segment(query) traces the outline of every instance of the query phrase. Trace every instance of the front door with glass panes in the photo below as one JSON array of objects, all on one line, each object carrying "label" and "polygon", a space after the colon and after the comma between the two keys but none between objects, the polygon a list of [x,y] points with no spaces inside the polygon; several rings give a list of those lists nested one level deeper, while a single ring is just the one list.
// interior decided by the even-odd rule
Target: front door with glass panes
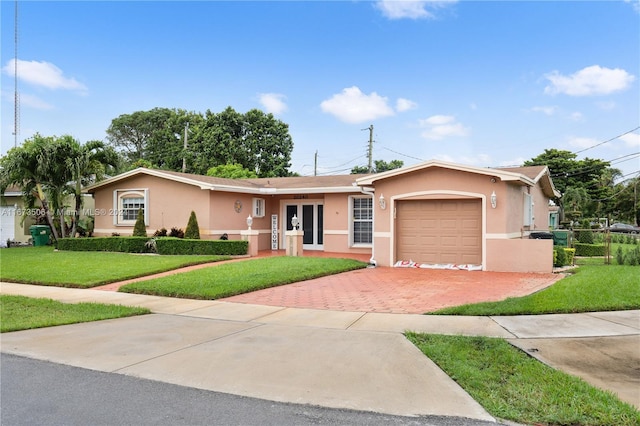
[{"label": "front door with glass panes", "polygon": [[[285,228],[288,232],[293,229],[291,221],[295,214],[299,221],[298,229],[304,231],[303,238],[303,249],[308,250],[323,250],[323,204],[319,203],[313,203],[305,202],[303,203],[287,203],[285,206]],[[287,240],[283,237],[282,242]]]}]

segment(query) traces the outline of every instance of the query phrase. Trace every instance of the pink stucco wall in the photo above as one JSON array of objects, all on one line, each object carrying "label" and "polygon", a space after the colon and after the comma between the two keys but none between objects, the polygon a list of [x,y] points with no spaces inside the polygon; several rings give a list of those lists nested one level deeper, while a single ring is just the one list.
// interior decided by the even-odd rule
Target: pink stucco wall
[{"label": "pink stucco wall", "polygon": [[[518,182],[505,182],[496,177],[438,167],[428,168],[375,182],[375,202],[374,257],[380,266],[390,266],[398,260],[395,256],[395,206],[399,200],[428,199],[479,199],[483,207],[483,269],[498,271],[522,270],[526,269],[530,272],[548,272],[552,266],[552,246],[539,240],[529,240],[527,230],[523,227],[524,209],[524,193],[530,192],[534,201],[535,229],[544,229],[548,227],[548,216],[546,212],[548,200],[538,186],[530,188]],[[377,203],[382,194],[387,202],[387,209],[381,209]],[[496,192],[497,204],[495,209],[490,206],[490,199],[492,192]]]},{"label": "pink stucco wall", "polygon": [[209,217],[208,192],[197,187],[146,175],[138,175],[123,181],[119,181],[99,188],[94,195],[96,212],[95,219],[95,236],[110,235],[114,232],[124,235],[131,235],[133,231],[133,225],[114,225],[113,220],[113,215],[118,206],[114,205],[113,196],[115,190],[142,189],[148,190],[149,218],[147,233],[152,234],[157,230],[164,227],[169,230],[173,227],[185,229],[192,209],[196,214],[201,231],[209,228]]},{"label": "pink stucco wall", "polygon": [[486,270],[490,271],[513,272],[526,272],[549,273],[553,272],[553,241],[549,239],[545,240],[527,239],[494,239],[486,241],[487,253]]}]

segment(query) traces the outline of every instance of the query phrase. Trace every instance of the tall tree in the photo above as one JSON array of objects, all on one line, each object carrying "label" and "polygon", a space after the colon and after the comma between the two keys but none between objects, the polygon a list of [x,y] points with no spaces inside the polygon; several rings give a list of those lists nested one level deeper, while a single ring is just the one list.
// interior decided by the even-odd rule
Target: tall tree
[{"label": "tall tree", "polygon": [[[554,149],[546,149],[543,153],[532,159],[525,162],[524,166],[544,165],[548,166],[556,189],[562,194],[566,193],[569,188],[584,188],[590,200],[595,201],[602,199],[603,188],[602,183],[607,181],[606,176],[616,176],[619,170],[610,168],[610,163],[599,159],[586,158],[582,160],[577,160],[577,155],[569,151]],[[604,208],[593,201],[584,206],[583,214],[587,216],[599,214],[597,207]],[[564,204],[562,198],[553,200],[564,210]]]},{"label": "tall tree", "polygon": [[[229,107],[217,114],[208,110],[205,114],[160,108],[123,115],[113,120],[107,132],[108,138],[112,146],[124,152],[130,162],[134,162],[141,159],[149,161],[156,168],[179,171],[183,170],[183,161],[187,172],[205,174],[211,167],[229,164],[239,164],[244,168],[254,171],[260,177],[288,176],[293,142],[286,123],[276,119],[273,115],[254,109],[242,114]],[[184,149],[185,130],[188,122],[188,130],[187,134],[188,144]]]},{"label": "tall tree", "polygon": [[218,177],[234,179],[257,178],[257,174],[253,171],[245,168],[238,164],[224,164],[226,165],[215,166],[210,168],[207,172],[206,176]]},{"label": "tall tree", "polygon": [[[66,138],[60,139],[53,137],[45,137],[38,134],[27,140],[21,146],[10,149],[5,156],[0,159],[0,190],[4,191],[9,185],[15,185],[21,188],[28,208],[35,208],[35,201],[39,200],[47,221],[51,228],[54,239],[58,239],[60,235],[54,221],[54,213],[64,213],[59,210],[63,205],[61,197],[65,185],[70,179],[70,173],[64,167]],[[60,231],[64,232],[64,225]]]},{"label": "tall tree", "polygon": [[114,169],[118,166],[119,160],[118,155],[112,147],[106,145],[101,141],[90,141],[82,145],[73,140],[73,154],[66,159],[65,164],[68,169],[71,170],[72,178],[68,190],[74,196],[75,202],[74,216],[70,236],[75,237],[80,217],[80,212],[82,208],[83,201],[82,190],[84,187],[104,179],[106,173]]},{"label": "tall tree", "polygon": [[135,161],[139,159],[147,159],[149,144],[156,133],[163,131],[166,123],[174,113],[172,110],[165,108],[155,108],[149,111],[138,111],[131,114],[124,114],[113,120],[106,132],[108,141],[117,149],[122,150],[129,161]]},{"label": "tall tree", "polygon": [[[373,173],[379,173],[400,168],[403,167],[404,164],[402,160],[396,160],[398,159],[388,162],[381,160],[374,160],[374,164]],[[369,168],[366,166],[356,166],[351,169],[351,174],[365,174],[369,173]]]}]

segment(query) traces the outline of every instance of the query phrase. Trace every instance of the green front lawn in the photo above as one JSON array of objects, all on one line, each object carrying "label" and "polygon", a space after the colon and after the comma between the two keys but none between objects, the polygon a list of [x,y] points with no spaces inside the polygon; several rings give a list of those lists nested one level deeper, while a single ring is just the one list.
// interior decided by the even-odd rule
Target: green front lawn
[{"label": "green front lawn", "polygon": [[493,416],[523,424],[539,425],[636,426],[640,424],[640,412],[632,406],[621,401],[612,393],[595,388],[578,378],[553,369],[529,356],[502,339],[479,337],[445,336],[413,333],[406,333],[407,338],[460,385]]},{"label": "green front lawn", "polygon": [[124,292],[174,297],[200,299],[216,299],[281,285],[302,281],[347,271],[364,268],[366,263],[351,259],[279,256],[269,258],[255,259],[220,265],[213,268],[207,268],[161,278],[128,284],[118,290]]},{"label": "green front lawn", "polygon": [[559,281],[555,284],[539,292],[527,296],[515,298],[509,298],[503,301],[472,304],[442,309],[431,314],[448,315],[514,315],[585,312],[640,309],[640,287],[639,282],[640,270],[639,266],[612,265],[608,266],[600,265],[580,266],[573,274]]},{"label": "green front lawn", "polygon": [[9,295],[0,295],[0,333],[29,329],[110,319],[150,313],[149,309],[107,304],[89,303],[68,304],[48,299]]},{"label": "green front lawn", "polygon": [[175,269],[186,266],[229,259],[229,256],[166,256],[105,252],[82,252],[56,251],[51,247],[31,247],[0,249],[0,280],[31,284],[62,286],[67,287],[87,288]]}]

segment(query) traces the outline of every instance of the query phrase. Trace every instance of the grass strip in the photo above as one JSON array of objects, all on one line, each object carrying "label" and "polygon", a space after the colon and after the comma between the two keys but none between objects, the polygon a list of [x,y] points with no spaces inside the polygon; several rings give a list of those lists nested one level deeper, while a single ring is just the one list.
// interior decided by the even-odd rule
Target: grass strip
[{"label": "grass strip", "polygon": [[408,332],[406,337],[463,388],[493,416],[524,424],[546,425],[621,426],[637,426],[640,422],[640,412],[630,405],[619,400],[613,393],[595,388],[581,379],[556,370],[530,357],[504,340],[496,338],[433,335]]},{"label": "grass strip", "polygon": [[0,250],[0,259],[2,266],[0,273],[0,279],[12,282],[80,288],[88,288],[110,283],[167,271],[187,266],[230,259],[230,256],[199,256],[195,255],[173,256],[144,255],[125,253],[101,252],[80,252],[56,251],[51,247],[29,247],[5,249]]},{"label": "grass strip", "polygon": [[351,259],[281,256],[276,257],[248,260],[240,262],[230,263],[161,278],[128,284],[118,290],[124,292],[174,297],[200,299],[216,299],[281,285],[307,280],[333,274],[364,268],[366,263]]},{"label": "grass strip", "polygon": [[67,304],[44,298],[31,298],[22,296],[6,295],[0,295],[0,333],[69,324],[132,316],[150,313],[149,309],[137,307],[129,307],[110,304],[88,303]]},{"label": "grass strip", "polygon": [[638,275],[640,270],[637,266],[619,265],[597,266],[580,266],[574,273],[542,291],[523,297],[505,299],[505,301],[470,304],[447,308],[430,313],[440,315],[478,315],[483,316],[568,313],[640,309],[640,285],[638,285]]}]

